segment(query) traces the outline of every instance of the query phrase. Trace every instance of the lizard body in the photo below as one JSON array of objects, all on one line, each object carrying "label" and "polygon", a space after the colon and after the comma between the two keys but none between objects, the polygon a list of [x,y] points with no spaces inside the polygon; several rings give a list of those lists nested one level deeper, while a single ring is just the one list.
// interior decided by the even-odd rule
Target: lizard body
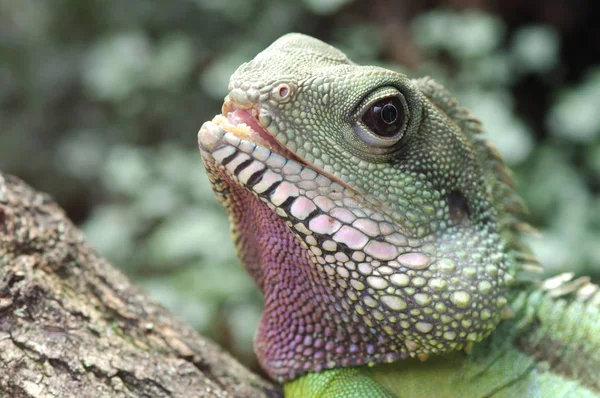
[{"label": "lizard body", "polygon": [[[285,383],[286,396],[420,396],[434,392],[439,396],[485,396],[526,391],[547,397],[549,392],[599,393],[600,351],[598,300],[597,288],[584,280],[564,281],[551,289],[521,280],[523,270],[535,268],[535,260],[519,240],[519,232],[528,227],[517,218],[526,209],[515,191],[511,175],[494,148],[481,137],[481,124],[457,103],[452,94],[430,79],[411,80],[399,73],[377,67],[356,65],[337,49],[307,36],[289,33],[233,73],[221,115],[203,125],[198,136],[201,153],[215,195],[229,213],[239,257],[265,296],[265,308],[254,345],[261,365],[272,378]],[[430,355],[435,357],[421,365],[410,358],[426,359]],[[554,291],[566,296],[561,301],[551,297]],[[579,327],[586,330],[585,338],[576,333]],[[588,356],[578,358],[580,350]]]}]

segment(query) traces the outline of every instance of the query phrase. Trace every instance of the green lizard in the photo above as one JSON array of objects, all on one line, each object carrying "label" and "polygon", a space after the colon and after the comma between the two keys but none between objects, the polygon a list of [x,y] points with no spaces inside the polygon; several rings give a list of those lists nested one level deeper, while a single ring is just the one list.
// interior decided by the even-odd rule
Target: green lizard
[{"label": "green lizard", "polygon": [[229,213],[238,255],[264,295],[265,305],[254,346],[261,365],[271,378],[284,383],[285,397],[379,397],[600,396],[600,293],[587,279],[563,275],[547,281],[536,281],[524,276],[538,265],[518,236],[529,227],[518,219],[525,208],[515,191],[511,174],[491,145],[481,137],[481,124],[455,101],[453,95],[429,78],[412,80],[399,73],[377,67],[356,65],[337,49],[311,37],[289,33],[234,72],[221,114],[203,125],[198,135],[201,154],[215,195]]}]

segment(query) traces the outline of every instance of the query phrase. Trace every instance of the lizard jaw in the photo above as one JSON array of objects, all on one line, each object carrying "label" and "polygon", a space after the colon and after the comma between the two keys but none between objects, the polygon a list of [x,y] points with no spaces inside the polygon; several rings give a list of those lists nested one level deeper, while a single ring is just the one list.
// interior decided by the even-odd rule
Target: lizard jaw
[{"label": "lizard jaw", "polygon": [[[351,198],[356,197],[355,191],[309,166],[279,143],[264,129],[257,128],[257,123],[250,120],[252,116],[247,110],[234,109],[226,112],[228,116],[218,115],[211,121],[204,123],[197,136],[202,157],[207,168],[212,168],[214,174],[227,174],[233,181],[256,195],[274,211],[286,202],[291,202],[300,197],[304,197],[308,192],[312,192],[312,196],[336,194]],[[308,216],[309,209],[317,209],[316,205],[310,200],[299,200],[297,205],[289,209],[298,220],[305,220]],[[322,205],[327,212],[332,205]],[[281,210],[276,213],[281,215]]]}]

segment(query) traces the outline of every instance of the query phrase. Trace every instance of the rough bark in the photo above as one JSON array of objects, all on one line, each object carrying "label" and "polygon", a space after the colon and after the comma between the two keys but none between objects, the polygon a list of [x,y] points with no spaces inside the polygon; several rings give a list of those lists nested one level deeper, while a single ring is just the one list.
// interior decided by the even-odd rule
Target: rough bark
[{"label": "rough bark", "polygon": [[212,342],[200,336],[190,327],[176,320],[91,248],[61,210],[49,196],[35,191],[16,178],[0,174],[0,398],[41,397],[247,397],[280,396],[280,390],[246,369]]}]

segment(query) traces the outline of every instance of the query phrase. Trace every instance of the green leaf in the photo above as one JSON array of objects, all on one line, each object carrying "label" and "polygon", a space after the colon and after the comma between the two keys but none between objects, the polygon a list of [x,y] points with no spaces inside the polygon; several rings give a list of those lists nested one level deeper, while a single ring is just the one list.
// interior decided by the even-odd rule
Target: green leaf
[{"label": "green leaf", "polygon": [[302,0],[309,10],[316,14],[323,15],[329,15],[334,13],[340,9],[345,5],[351,2],[353,0]]},{"label": "green leaf", "polygon": [[600,137],[600,66],[588,72],[583,82],[577,86],[567,89],[561,94],[553,105],[546,119],[546,123],[549,129],[554,135],[578,142],[585,143],[589,143]]},{"label": "green leaf", "polygon": [[549,26],[539,25],[533,25],[520,28],[515,32],[512,42],[512,52],[516,69],[521,72],[541,73],[545,73],[553,69],[558,65],[559,53],[559,36],[555,29]]}]

